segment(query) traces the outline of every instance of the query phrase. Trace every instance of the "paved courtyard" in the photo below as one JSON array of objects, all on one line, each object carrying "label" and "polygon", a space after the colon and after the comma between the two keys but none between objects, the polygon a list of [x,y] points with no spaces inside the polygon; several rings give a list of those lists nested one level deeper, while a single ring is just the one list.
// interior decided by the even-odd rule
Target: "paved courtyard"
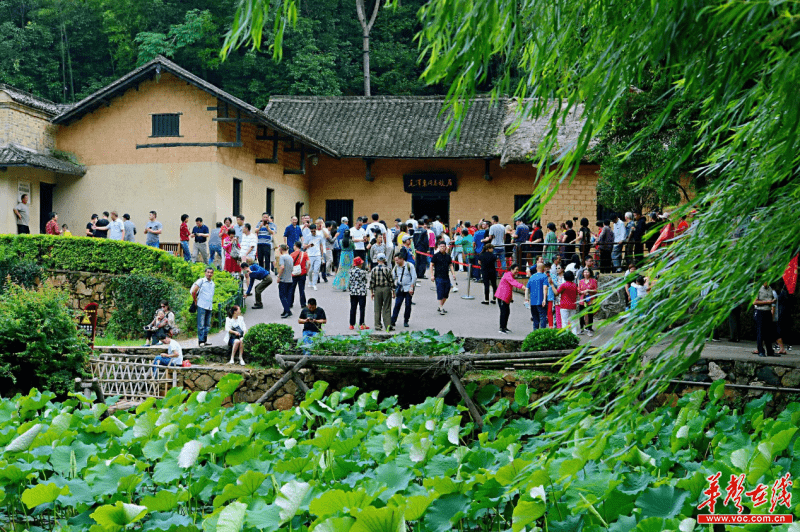
[{"label": "paved courtyard", "polygon": [[[472,283],[470,291],[475,298],[471,300],[462,299],[467,293],[467,273],[457,273],[459,292],[452,292],[445,306],[447,315],[439,315],[436,310],[438,306],[432,280],[421,280],[415,292],[409,329],[402,327],[402,309],[398,323],[397,332],[434,328],[443,333],[451,331],[458,336],[481,337],[505,337],[522,340],[532,329],[530,312],[524,305],[524,297],[520,294],[515,294],[509,322],[510,335],[499,334],[499,309],[497,305],[483,305],[483,283]],[[319,306],[325,310],[328,322],[324,332],[329,335],[355,333],[349,330],[349,318],[350,300],[349,293],[332,290],[332,277],[328,276],[331,282],[319,284],[317,292],[306,287],[306,298],[316,298]],[[288,323],[299,337],[304,325],[298,323],[300,308],[297,295],[292,309],[293,315],[287,319],[280,319],[282,309],[278,296],[277,284],[273,282],[263,293],[263,309],[249,309],[255,303],[254,294],[246,299],[248,309],[244,317],[248,327],[258,323]],[[366,308],[365,321],[372,331],[374,327],[374,304],[368,295]],[[220,332],[210,340],[216,345],[222,345],[224,332]]]},{"label": "paved courtyard", "polygon": [[[471,283],[470,294],[476,298],[469,301],[461,298],[467,294],[467,273],[457,273],[459,292],[452,292],[445,306],[449,313],[443,316],[438,314],[435,291],[430,280],[418,281],[409,329],[402,327],[402,311],[397,332],[421,330],[432,328],[442,333],[452,331],[456,336],[483,338],[501,337],[522,340],[532,329],[529,309],[525,308],[523,295],[515,293],[509,323],[510,335],[499,334],[499,309],[497,305],[483,305],[483,283]],[[319,306],[325,310],[328,322],[324,332],[329,335],[354,334],[358,332],[349,330],[349,314],[350,304],[349,293],[333,290],[330,283],[319,283],[317,292],[306,288],[306,298],[316,297]],[[285,320],[280,318],[282,310],[278,297],[277,285],[274,281],[263,293],[264,309],[249,309],[255,302],[253,294],[246,300],[247,310],[245,320],[248,327],[261,323],[286,323],[292,327],[296,337],[300,337],[303,326],[297,322],[301,310],[297,296],[292,311],[294,315]],[[750,341],[733,343],[724,340],[720,342],[707,342],[703,355],[712,358],[730,358],[745,360],[758,359],[752,352],[756,345]],[[612,324],[591,338],[581,336],[581,343],[590,341],[595,345],[600,345],[608,341],[618,329],[618,324]],[[800,349],[796,349],[780,358],[782,365],[800,366]],[[374,332],[374,306],[368,295],[365,318],[366,323]],[[213,345],[223,345],[224,332],[219,332],[210,339]],[[185,347],[197,347],[197,338],[180,342]],[[650,351],[657,352],[660,346],[654,346]]]}]

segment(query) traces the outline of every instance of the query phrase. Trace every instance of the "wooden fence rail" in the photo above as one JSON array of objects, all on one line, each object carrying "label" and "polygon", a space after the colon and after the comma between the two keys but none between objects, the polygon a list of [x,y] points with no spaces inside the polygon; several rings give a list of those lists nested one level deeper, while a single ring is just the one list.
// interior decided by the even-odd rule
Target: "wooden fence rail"
[{"label": "wooden fence rail", "polygon": [[178,372],[183,368],[176,366],[154,366],[154,355],[100,354],[90,359],[90,368],[93,379],[96,379],[103,393],[107,397],[119,396],[121,400],[131,402],[142,402],[151,397],[163,397],[169,389],[178,385]]}]

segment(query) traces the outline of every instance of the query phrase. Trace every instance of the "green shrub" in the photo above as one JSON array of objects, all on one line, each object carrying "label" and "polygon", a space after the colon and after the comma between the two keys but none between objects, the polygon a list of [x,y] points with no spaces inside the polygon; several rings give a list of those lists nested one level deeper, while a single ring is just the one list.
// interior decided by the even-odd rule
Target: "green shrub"
[{"label": "green shrub", "polygon": [[[114,240],[77,237],[69,238],[47,235],[0,235],[0,256],[7,255],[34,262],[42,268],[115,274],[122,275],[134,274],[150,276],[156,275],[172,281],[187,289],[204,274],[205,265],[189,263],[167,252],[141,244]],[[238,291],[239,282],[227,272],[215,272],[213,279],[216,285],[214,303],[225,303]],[[180,314],[176,311],[176,318],[190,332],[196,330],[196,318],[187,310],[192,301],[187,291],[183,293],[181,303],[172,308],[184,309]],[[147,321],[151,321],[153,309],[143,308],[145,314],[150,313]]]},{"label": "green shrub", "polygon": [[262,365],[270,365],[274,363],[276,354],[288,347],[290,349],[294,347],[294,333],[291,327],[285,324],[271,323],[261,323],[249,328],[244,338],[244,346],[246,353],[251,360]]},{"label": "green shrub", "polygon": [[37,280],[44,278],[44,271],[42,267],[34,261],[26,259],[21,259],[5,248],[0,248],[0,292],[4,291],[8,279],[10,278],[11,282],[29,288],[33,287]]},{"label": "green shrub", "polygon": [[63,395],[72,390],[75,377],[81,376],[90,350],[86,341],[78,332],[73,314],[67,307],[67,294],[50,286],[42,286],[37,289],[27,289],[12,283],[0,297],[0,388],[5,396],[7,391],[14,389],[26,391],[33,387]]},{"label": "green shrub", "polygon": [[579,340],[577,336],[571,332],[566,330],[552,329],[539,329],[530,332],[523,342],[521,348],[523,352],[573,349],[578,346]]},{"label": "green shrub", "polygon": [[168,301],[172,310],[176,316],[178,327],[185,331],[185,327],[179,318],[186,298],[187,290],[175,282],[159,276],[133,274],[116,278],[111,286],[112,295],[116,309],[111,315],[107,328],[108,334],[118,338],[128,338],[141,337],[143,333],[142,327],[151,321],[162,299]]}]

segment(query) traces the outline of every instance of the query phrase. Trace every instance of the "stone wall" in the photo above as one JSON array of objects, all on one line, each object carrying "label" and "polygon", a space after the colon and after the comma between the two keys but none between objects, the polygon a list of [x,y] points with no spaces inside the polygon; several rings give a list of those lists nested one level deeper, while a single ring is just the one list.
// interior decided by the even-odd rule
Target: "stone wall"
[{"label": "stone wall", "polygon": [[54,286],[63,288],[68,291],[70,308],[74,310],[82,310],[89,303],[94,302],[99,304],[97,322],[98,328],[103,329],[107,325],[110,314],[114,309],[114,302],[109,289],[109,283],[116,275],[75,271],[53,270],[48,270],[48,282]]},{"label": "stone wall", "polygon": [[[233,395],[232,400],[237,403],[242,402],[254,403],[272,386],[280,379],[284,372],[278,369],[250,369],[233,366],[194,366],[179,372],[179,384],[191,391],[202,391],[212,389],[225,375],[233,373],[241,375],[243,379],[240,385]],[[298,388],[294,381],[290,381],[273,395],[264,405],[268,410],[287,410],[299,404],[297,394]],[[315,379],[313,373],[308,370],[300,370],[301,378],[311,388]]]}]

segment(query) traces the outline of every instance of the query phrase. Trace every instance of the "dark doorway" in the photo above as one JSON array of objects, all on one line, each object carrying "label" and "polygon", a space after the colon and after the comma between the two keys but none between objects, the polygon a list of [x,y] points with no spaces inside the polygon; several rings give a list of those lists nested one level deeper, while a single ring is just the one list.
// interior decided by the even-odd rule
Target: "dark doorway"
[{"label": "dark doorway", "polygon": [[56,185],[47,183],[40,183],[40,234],[45,234],[46,230],[46,225],[49,220],[49,213],[53,211],[53,191]]},{"label": "dark doorway", "polygon": [[449,225],[449,193],[445,192],[421,192],[412,194],[412,211],[417,219],[421,219],[425,215],[432,221],[437,215],[441,217],[442,224]]},{"label": "dark doorway", "polygon": [[326,211],[325,216],[326,221],[334,221],[337,225],[341,223],[342,217],[347,217],[350,226],[353,224],[353,200],[326,200]]},{"label": "dark doorway", "polygon": [[233,178],[233,198],[232,213],[235,217],[241,214],[241,207],[242,185],[242,180],[237,178]]},{"label": "dark doorway", "polygon": [[514,195],[514,220],[519,219],[523,220],[526,224],[531,225],[534,220],[534,214],[539,205],[538,202],[528,204],[532,197],[531,195]]}]

